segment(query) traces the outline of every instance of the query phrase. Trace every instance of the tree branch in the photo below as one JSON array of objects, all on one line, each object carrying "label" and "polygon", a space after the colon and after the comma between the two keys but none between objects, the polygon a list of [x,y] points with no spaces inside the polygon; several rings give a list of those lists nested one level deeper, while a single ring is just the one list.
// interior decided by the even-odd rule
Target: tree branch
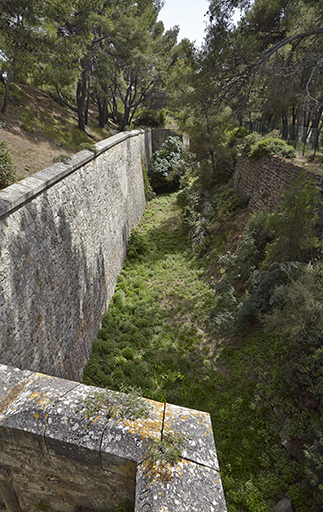
[{"label": "tree branch", "polygon": [[300,34],[296,34],[287,38],[284,39],[275,45],[264,52],[254,67],[252,71],[252,73],[258,70],[258,69],[262,63],[276,52],[281,48],[286,45],[297,39],[301,40],[312,35],[322,34],[323,32],[323,27],[321,27],[316,29],[306,32]]},{"label": "tree branch", "polygon": [[74,112],[78,113],[78,109],[75,107],[73,107],[62,95],[59,87],[57,84],[56,90],[58,95],[61,102],[71,110]]}]

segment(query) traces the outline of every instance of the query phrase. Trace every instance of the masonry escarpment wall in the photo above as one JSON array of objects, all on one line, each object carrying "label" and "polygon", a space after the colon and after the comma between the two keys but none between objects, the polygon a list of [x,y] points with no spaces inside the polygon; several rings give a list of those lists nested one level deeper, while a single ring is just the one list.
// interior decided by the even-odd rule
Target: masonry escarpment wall
[{"label": "masonry escarpment wall", "polygon": [[135,131],[128,133],[122,133],[96,144],[97,155],[90,151],[83,151],[74,156],[68,164],[58,163],[0,192],[0,359],[1,363],[69,379],[79,380],[90,353],[92,342],[100,326],[102,314],[106,308],[114,290],[117,275],[124,260],[129,235],[140,219],[145,205],[142,168],[151,154],[151,132]]},{"label": "masonry escarpment wall", "polygon": [[323,188],[323,173],[312,171],[283,158],[278,156],[267,156],[255,161],[244,158],[238,160],[233,178],[235,187],[242,195],[249,196],[249,206],[252,211],[260,210],[269,211],[277,210],[282,203],[282,192],[287,189],[291,188],[293,182],[302,172],[306,171],[309,177],[313,176],[322,194]]}]

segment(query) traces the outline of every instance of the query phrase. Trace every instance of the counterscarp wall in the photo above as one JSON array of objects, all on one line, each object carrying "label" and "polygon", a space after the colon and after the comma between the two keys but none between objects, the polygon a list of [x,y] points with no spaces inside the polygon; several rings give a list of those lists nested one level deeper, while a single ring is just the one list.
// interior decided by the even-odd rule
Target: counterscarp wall
[{"label": "counterscarp wall", "polygon": [[323,173],[313,172],[286,159],[276,156],[268,156],[254,161],[247,159],[239,159],[237,163],[234,175],[234,185],[241,194],[250,197],[249,206],[252,211],[260,210],[273,211],[277,209],[282,203],[282,192],[291,187],[294,180],[305,170],[309,176],[314,178],[321,191],[323,190]]},{"label": "counterscarp wall", "polygon": [[130,233],[140,220],[145,204],[142,168],[151,154],[151,132],[136,131],[128,133],[122,133],[96,144],[97,155],[90,151],[83,151],[74,156],[69,164],[58,163],[0,192],[0,359],[1,363],[66,378],[79,380],[89,356],[92,342],[100,326],[101,318],[113,293],[117,276],[125,257],[127,241]]}]

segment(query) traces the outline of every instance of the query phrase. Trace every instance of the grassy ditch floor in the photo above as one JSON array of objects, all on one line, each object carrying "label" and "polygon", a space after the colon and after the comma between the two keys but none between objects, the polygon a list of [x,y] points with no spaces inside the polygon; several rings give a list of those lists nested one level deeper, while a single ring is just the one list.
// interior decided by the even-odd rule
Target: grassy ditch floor
[{"label": "grassy ditch floor", "polygon": [[[127,259],[119,276],[116,291],[108,310],[103,317],[102,326],[93,345],[91,357],[84,371],[83,383],[118,390],[123,386],[136,386],[141,388],[145,397],[206,411],[211,414],[215,439],[229,512],[247,511],[254,512],[270,511],[272,506],[287,494],[297,507],[297,512],[309,512],[309,498],[302,488],[302,464],[294,459],[281,444],[279,434],[282,426],[276,403],[275,367],[281,356],[279,340],[265,338],[260,331],[247,341],[218,340],[208,329],[209,313],[215,302],[214,292],[206,276],[210,274],[210,258],[198,259],[192,255],[189,243],[183,230],[176,204],[176,194],[157,197],[148,204],[141,222],[129,243]],[[220,240],[232,238],[232,233],[219,232]],[[234,220],[230,225],[234,231]],[[208,268],[204,264],[207,260]]]}]

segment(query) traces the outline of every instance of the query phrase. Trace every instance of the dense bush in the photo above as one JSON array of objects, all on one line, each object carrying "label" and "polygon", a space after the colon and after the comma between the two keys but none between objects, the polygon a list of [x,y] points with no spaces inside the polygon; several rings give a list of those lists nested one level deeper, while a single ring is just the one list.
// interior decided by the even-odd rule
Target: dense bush
[{"label": "dense bush", "polygon": [[291,189],[283,193],[284,201],[279,213],[257,213],[253,215],[247,224],[237,254],[227,253],[218,257],[218,264],[223,276],[222,280],[216,284],[215,289],[218,296],[217,306],[211,314],[211,325],[222,335],[232,335],[236,332],[250,328],[251,323],[259,319],[273,307],[272,297],[275,287],[291,280],[295,279],[302,264],[308,262],[315,254],[320,245],[317,235],[319,222],[316,212],[319,199],[317,187],[304,173],[295,180]]},{"label": "dense bush", "polygon": [[148,175],[152,187],[155,192],[162,192],[174,190],[179,188],[181,176],[185,173],[185,169],[182,164],[184,148],[182,143],[179,137],[169,136],[161,146],[159,150],[154,153],[152,158],[150,161],[148,169]]},{"label": "dense bush", "polygon": [[4,142],[0,142],[0,188],[4,188],[12,184],[15,180],[15,167],[9,152],[7,148],[7,144]]},{"label": "dense bush", "polygon": [[134,124],[139,126],[155,128],[161,128],[165,126],[166,118],[166,113],[163,109],[158,112],[153,110],[146,109],[137,114],[134,120]]},{"label": "dense bush", "polygon": [[227,183],[233,175],[236,163],[237,149],[236,147],[222,146],[216,149],[218,150],[213,155],[213,161],[209,160],[203,160],[200,165],[199,178],[199,183],[202,191],[210,191],[218,187]]},{"label": "dense bush", "polygon": [[210,236],[209,238],[210,227],[217,216],[225,220],[229,220],[240,210],[245,208],[248,203],[248,198],[240,195],[237,190],[227,185],[222,186],[211,193],[205,192],[201,188],[199,181],[195,180],[194,182],[190,183],[179,192],[177,198],[177,202],[181,211],[181,218],[184,225],[188,231],[189,237],[191,238],[194,251],[202,255],[210,242]]},{"label": "dense bush", "polygon": [[238,193],[237,189],[227,186],[219,189],[218,193],[215,194],[213,202],[215,207],[220,214],[228,218],[231,218],[233,214],[240,210],[245,208],[248,204],[249,198]]},{"label": "dense bush", "polygon": [[[275,339],[273,346],[268,347],[268,368],[265,372],[266,378],[261,391],[262,399],[275,405],[280,422],[280,430],[286,423],[286,432],[296,452],[290,452],[297,458],[298,470],[303,476],[301,488],[291,484],[288,495],[299,511],[320,511],[323,498],[322,476],[323,472],[322,456],[323,378],[323,276],[322,265],[319,261],[319,246],[320,218],[318,214],[319,193],[316,186],[304,173],[295,180],[290,190],[283,193],[284,203],[278,213],[259,212],[253,215],[247,224],[236,254],[226,253],[218,257],[218,271],[224,276],[215,285],[217,303],[210,315],[211,326],[222,336],[238,337],[247,346],[255,341],[248,339],[252,328],[257,329],[262,340]],[[240,504],[239,497],[235,495],[235,500]]]},{"label": "dense bush", "polygon": [[260,135],[256,133],[252,133],[244,138],[243,142],[239,148],[242,156],[255,160],[267,155],[278,155],[290,159],[296,156],[295,150],[283,140],[279,138],[267,137],[265,138]]},{"label": "dense bush", "polygon": [[233,129],[226,132],[227,142],[228,145],[231,146],[235,145],[239,140],[244,138],[248,135],[250,134],[249,130],[243,127],[239,126],[238,126],[234,128]]},{"label": "dense bush", "polygon": [[320,246],[318,235],[320,220],[319,213],[317,208],[320,200],[319,191],[313,180],[308,178],[307,174],[304,171],[294,182],[291,188],[282,193],[284,200],[279,213],[275,213],[268,216],[268,221],[275,235],[275,240],[267,246],[267,261],[307,261],[314,256]]},{"label": "dense bush", "polygon": [[289,418],[291,435],[302,441],[306,445],[305,455],[306,483],[313,497],[313,501],[318,505],[312,510],[321,511],[320,506],[323,502],[323,466],[322,462],[323,448],[322,428],[323,408],[323,281],[321,265],[314,267],[310,265],[304,267],[296,279],[276,288],[271,300],[273,307],[272,313],[266,316],[264,322],[267,333],[274,329],[285,339],[277,375],[279,382],[279,386],[289,398]]}]

